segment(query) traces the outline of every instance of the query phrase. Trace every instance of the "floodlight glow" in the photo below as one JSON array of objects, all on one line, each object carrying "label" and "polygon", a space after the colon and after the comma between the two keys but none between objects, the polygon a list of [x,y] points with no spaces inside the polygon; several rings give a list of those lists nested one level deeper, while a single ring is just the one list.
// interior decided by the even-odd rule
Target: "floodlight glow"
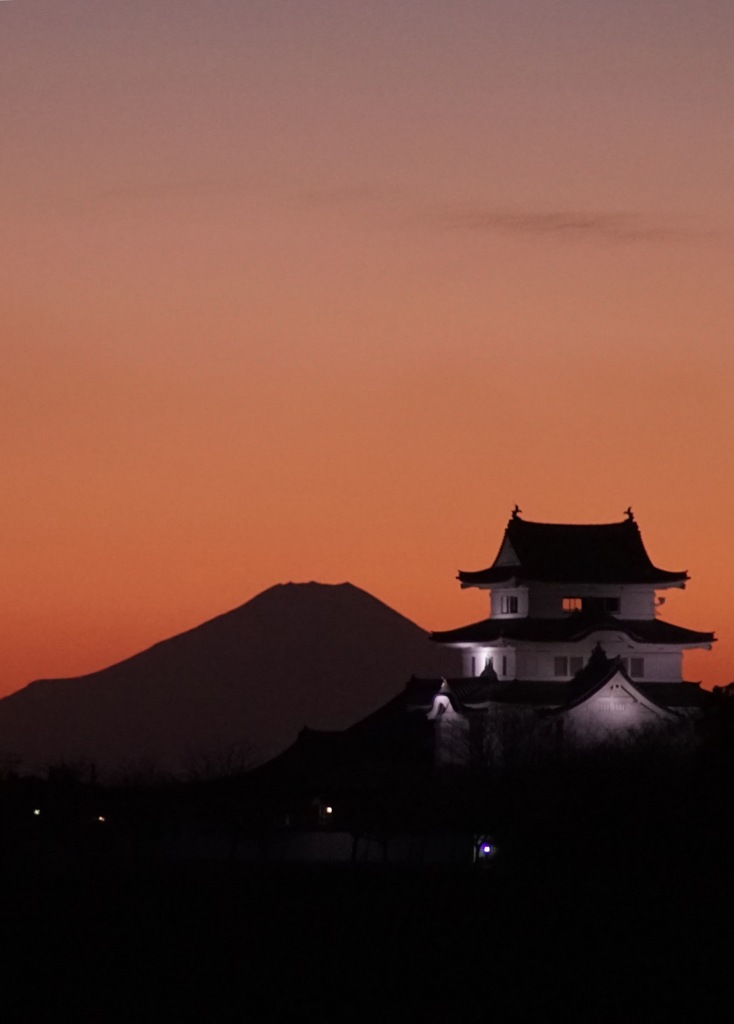
[{"label": "floodlight glow", "polygon": [[484,844],[481,849],[482,853],[487,854],[491,853],[491,846],[487,844]]},{"label": "floodlight glow", "polygon": [[40,816],[41,812],[41,810],[37,808],[33,810],[34,817],[35,816]]},{"label": "floodlight glow", "polygon": [[105,820],[106,820],[104,816],[97,816],[97,819],[95,819],[99,822],[105,822]]},{"label": "floodlight glow", "polygon": [[333,807],[327,805],[324,809],[326,814],[329,815],[333,814]]}]

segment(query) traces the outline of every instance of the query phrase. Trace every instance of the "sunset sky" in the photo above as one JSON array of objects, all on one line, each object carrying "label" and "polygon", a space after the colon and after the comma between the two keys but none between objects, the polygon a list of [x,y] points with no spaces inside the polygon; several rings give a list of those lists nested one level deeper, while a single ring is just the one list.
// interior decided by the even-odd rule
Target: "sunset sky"
[{"label": "sunset sky", "polygon": [[0,264],[2,272],[2,609],[0,693],[38,678],[92,671],[237,605],[278,581],[352,581],[426,628],[447,629],[486,615],[486,595],[459,590],[455,571],[490,564],[515,501],[529,520],[573,522],[619,521],[631,503],[652,559],[663,568],[691,572],[688,589],[668,597],[664,617],[683,626],[717,631],[716,650],[689,656],[687,675],[710,686],[734,680],[734,401],[734,4],[729,0],[10,0],[0,3]]}]

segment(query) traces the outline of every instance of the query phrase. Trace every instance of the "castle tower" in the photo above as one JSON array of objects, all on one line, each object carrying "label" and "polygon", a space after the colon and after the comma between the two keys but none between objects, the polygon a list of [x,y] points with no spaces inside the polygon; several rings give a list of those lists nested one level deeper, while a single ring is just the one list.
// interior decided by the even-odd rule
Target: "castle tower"
[{"label": "castle tower", "polygon": [[489,591],[490,615],[485,619],[454,630],[432,633],[432,640],[462,651],[463,678],[436,683],[416,680],[410,686],[410,705],[437,722],[438,760],[456,761],[457,736],[465,746],[469,732],[499,736],[511,718],[529,728],[590,743],[644,729],[690,724],[709,696],[696,684],[682,681],[683,651],[711,647],[715,635],[667,623],[657,616],[666,589],[686,587],[688,572],[661,570],[651,562],[630,508],[622,522],[577,525],[528,522],[514,509],[497,555],[488,569],[458,573],[460,585]]},{"label": "castle tower", "polygon": [[516,511],[508,523],[497,557],[488,569],[458,573],[462,588],[476,587],[490,592],[490,618],[458,629],[433,634],[433,640],[462,650],[464,676],[496,675],[500,679],[563,681],[571,679],[586,664],[594,647],[600,643],[608,657],[618,657],[632,680],[681,683],[683,650],[711,647],[714,635],[665,623],[656,614],[664,599],[659,593],[671,587],[685,588],[688,572],[660,570],[651,562],[630,509],[624,521],[598,525],[560,525],[524,521]]}]

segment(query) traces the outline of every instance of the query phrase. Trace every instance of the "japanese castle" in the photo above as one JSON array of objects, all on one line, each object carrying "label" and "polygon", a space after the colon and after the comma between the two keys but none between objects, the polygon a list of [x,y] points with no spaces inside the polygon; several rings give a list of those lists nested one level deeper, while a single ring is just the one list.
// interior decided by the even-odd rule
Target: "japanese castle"
[{"label": "japanese castle", "polygon": [[437,761],[447,763],[465,760],[470,748],[501,755],[521,734],[543,741],[590,745],[648,734],[677,736],[689,732],[708,695],[698,684],[682,680],[683,651],[711,647],[715,635],[674,625],[657,618],[665,589],[686,587],[688,572],[658,569],[650,560],[630,508],[622,521],[597,525],[567,525],[530,522],[522,519],[516,506],[498,552],[488,569],[458,573],[461,588],[478,588],[490,592],[489,617],[458,629],[432,634],[432,640],[460,651],[464,673],[459,679],[411,680],[405,693],[410,710],[422,713],[435,724]]}]

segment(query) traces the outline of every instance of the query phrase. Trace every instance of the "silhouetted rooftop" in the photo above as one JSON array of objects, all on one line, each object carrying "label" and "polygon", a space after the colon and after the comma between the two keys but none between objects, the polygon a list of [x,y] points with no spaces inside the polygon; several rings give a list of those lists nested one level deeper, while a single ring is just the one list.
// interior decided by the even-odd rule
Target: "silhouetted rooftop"
[{"label": "silhouetted rooftop", "polygon": [[458,577],[463,587],[498,584],[517,579],[542,582],[681,585],[689,578],[687,572],[661,570],[652,563],[645,549],[638,526],[631,515],[622,522],[589,525],[552,524],[528,522],[515,515],[509,521],[499,553],[490,568],[478,571],[460,571]]}]

